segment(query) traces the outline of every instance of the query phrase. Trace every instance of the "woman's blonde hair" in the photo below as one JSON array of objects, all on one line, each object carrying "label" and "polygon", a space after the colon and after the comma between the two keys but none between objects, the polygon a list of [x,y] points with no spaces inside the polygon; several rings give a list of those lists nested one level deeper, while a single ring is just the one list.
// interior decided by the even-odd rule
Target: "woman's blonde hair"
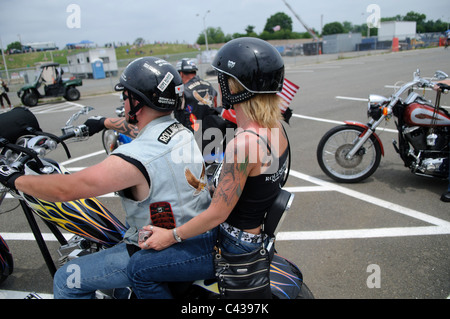
[{"label": "woman's blonde hair", "polygon": [[[254,121],[263,127],[270,128],[277,127],[280,120],[282,120],[282,115],[279,106],[281,102],[281,98],[275,93],[261,93],[256,95],[249,100],[239,103],[243,111],[252,121]],[[245,90],[243,86],[235,79],[229,76],[228,82],[230,91],[234,94],[241,92]]]}]

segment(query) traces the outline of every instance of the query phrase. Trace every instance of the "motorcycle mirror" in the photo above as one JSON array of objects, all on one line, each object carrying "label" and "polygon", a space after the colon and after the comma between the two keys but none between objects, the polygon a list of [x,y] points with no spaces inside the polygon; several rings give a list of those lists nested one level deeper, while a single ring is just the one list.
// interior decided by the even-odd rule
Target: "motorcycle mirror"
[{"label": "motorcycle mirror", "polygon": [[434,75],[435,78],[439,80],[443,80],[449,77],[448,76],[445,72],[444,72],[440,70],[437,70]]},{"label": "motorcycle mirror", "polygon": [[91,110],[94,110],[94,108],[90,106],[85,106],[78,112],[72,115],[68,121],[66,122],[66,126],[70,126],[81,116],[79,115],[84,115],[88,114]]}]

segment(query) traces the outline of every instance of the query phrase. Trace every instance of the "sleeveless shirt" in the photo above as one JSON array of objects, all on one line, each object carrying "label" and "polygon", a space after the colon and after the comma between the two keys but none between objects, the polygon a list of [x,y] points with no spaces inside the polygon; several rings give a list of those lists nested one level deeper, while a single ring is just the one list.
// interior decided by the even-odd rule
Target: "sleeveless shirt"
[{"label": "sleeveless shirt", "polygon": [[266,143],[268,151],[272,157],[273,163],[279,163],[276,171],[268,174],[264,173],[256,176],[248,176],[242,193],[236,205],[230,214],[226,222],[235,227],[242,229],[252,229],[261,225],[265,215],[280,191],[282,184],[285,170],[286,170],[289,148],[287,148],[279,158],[274,158],[267,141],[254,132],[250,131],[243,131],[255,134]]}]

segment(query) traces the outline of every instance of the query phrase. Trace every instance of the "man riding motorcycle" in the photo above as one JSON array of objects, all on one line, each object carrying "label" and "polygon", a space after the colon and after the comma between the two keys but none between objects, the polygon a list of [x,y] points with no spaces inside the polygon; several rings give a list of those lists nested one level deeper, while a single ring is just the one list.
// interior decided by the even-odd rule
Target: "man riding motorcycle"
[{"label": "man riding motorcycle", "polygon": [[[82,198],[87,198],[118,191],[126,214],[126,222],[129,227],[124,236],[124,241],[114,247],[72,260],[57,271],[54,278],[54,298],[94,298],[96,290],[129,287],[130,283],[126,273],[126,268],[131,255],[139,249],[138,244],[139,229],[148,224],[157,225],[167,228],[174,228],[183,224],[209,206],[210,194],[197,184],[204,174],[204,166],[201,154],[191,133],[179,123],[171,118],[171,112],[181,104],[183,86],[179,74],[167,61],[153,57],[146,57],[135,60],[124,70],[116,89],[124,92],[126,120],[139,129],[139,135],[132,142],[117,149],[101,163],[69,175],[57,174],[31,176],[5,165],[0,167],[0,182],[7,186],[44,200],[62,202]],[[174,161],[172,155],[182,148],[191,150],[189,161]],[[95,132],[101,131],[105,119],[90,120],[86,125]],[[160,172],[171,172],[164,175]]]}]

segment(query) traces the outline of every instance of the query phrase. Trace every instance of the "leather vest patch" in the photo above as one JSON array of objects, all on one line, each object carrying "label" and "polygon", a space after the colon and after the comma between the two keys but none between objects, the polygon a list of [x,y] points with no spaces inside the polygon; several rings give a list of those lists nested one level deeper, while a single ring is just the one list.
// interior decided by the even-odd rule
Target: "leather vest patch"
[{"label": "leather vest patch", "polygon": [[164,144],[168,144],[174,135],[186,128],[180,123],[174,123],[169,126],[159,135],[158,140],[160,142]]},{"label": "leather vest patch", "polygon": [[170,203],[166,202],[157,202],[150,204],[150,217],[152,221],[152,224],[158,227],[169,229],[175,228],[176,224],[172,209]]}]

